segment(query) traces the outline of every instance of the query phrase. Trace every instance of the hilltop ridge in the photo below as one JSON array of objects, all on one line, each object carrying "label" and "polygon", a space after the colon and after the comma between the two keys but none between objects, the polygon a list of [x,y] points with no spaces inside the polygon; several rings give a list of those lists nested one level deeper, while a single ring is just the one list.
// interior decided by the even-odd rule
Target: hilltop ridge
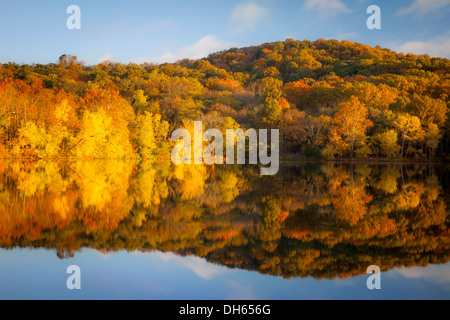
[{"label": "hilltop ridge", "polygon": [[[422,55],[396,53],[391,50],[345,41],[330,40],[298,41],[288,39],[283,41],[242,48],[235,48],[211,54],[206,58],[198,60],[185,60],[159,65],[146,63],[139,65],[134,63],[124,64],[109,61],[93,66],[86,66],[74,56],[62,55],[57,63],[45,65],[19,65],[12,63],[0,65],[0,98],[2,111],[0,122],[0,154],[4,157],[37,157],[41,158],[64,157],[88,158],[167,157],[171,146],[170,135],[175,128],[192,126],[193,121],[202,120],[206,127],[224,130],[228,128],[279,128],[281,132],[281,151],[283,155],[294,154],[306,157],[331,159],[338,158],[432,159],[448,157],[450,149],[449,142],[450,60]],[[96,136],[100,132],[106,136]]]}]

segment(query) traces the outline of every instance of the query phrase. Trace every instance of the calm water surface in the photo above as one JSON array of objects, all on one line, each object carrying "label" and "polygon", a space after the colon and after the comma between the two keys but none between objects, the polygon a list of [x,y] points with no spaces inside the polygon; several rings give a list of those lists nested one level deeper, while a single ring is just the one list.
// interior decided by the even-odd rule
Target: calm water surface
[{"label": "calm water surface", "polygon": [[[70,162],[0,162],[0,299],[309,299],[450,299],[450,223],[448,170],[438,165],[301,164],[283,166],[277,176],[261,178],[258,168],[231,166],[206,167],[112,161]],[[381,267],[382,290],[368,291],[366,270],[371,264]],[[81,290],[68,290],[66,268],[77,264],[81,270]]]}]

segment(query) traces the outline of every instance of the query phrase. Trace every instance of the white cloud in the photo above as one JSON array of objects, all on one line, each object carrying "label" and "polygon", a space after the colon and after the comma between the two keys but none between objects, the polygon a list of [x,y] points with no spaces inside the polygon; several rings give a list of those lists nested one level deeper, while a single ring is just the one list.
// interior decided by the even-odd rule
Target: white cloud
[{"label": "white cloud", "polygon": [[231,42],[221,40],[213,35],[209,35],[204,37],[194,44],[188,47],[181,48],[174,53],[170,52],[166,52],[165,54],[160,57],[154,58],[139,57],[134,60],[134,62],[139,63],[147,62],[162,63],[172,63],[182,59],[200,59],[206,57],[210,54],[219,51],[225,50],[230,48],[234,46],[235,44]]},{"label": "white cloud", "polygon": [[247,4],[238,4],[234,9],[231,14],[230,19],[233,26],[233,30],[238,33],[248,30],[254,29],[260,21],[267,17],[268,13],[267,9],[258,5],[254,3]]},{"label": "white cloud", "polygon": [[413,279],[422,279],[438,284],[449,287],[450,283],[450,264],[445,265],[431,265],[425,268],[418,267],[408,268],[403,268],[395,270],[393,274],[397,273],[406,278]]},{"label": "white cloud", "polygon": [[198,276],[203,279],[208,280],[212,279],[217,276],[224,274],[232,273],[234,271],[225,267],[212,264],[201,258],[193,256],[181,257],[169,252],[169,253],[156,252],[155,255],[161,258],[164,262],[172,261],[176,264],[187,268],[191,270]]},{"label": "white cloud", "polygon": [[400,43],[398,42],[394,43],[390,46],[393,50],[398,52],[418,54],[427,54],[433,57],[437,57],[450,58],[450,36],[446,35],[438,37],[425,41],[412,41],[404,43]]},{"label": "white cloud", "polygon": [[105,61],[108,61],[112,59],[114,55],[111,53],[107,53],[96,61],[98,62],[96,63],[101,63]]},{"label": "white cloud", "polygon": [[304,7],[307,10],[311,11],[316,10],[323,14],[328,16],[333,15],[339,13],[349,13],[353,11],[347,7],[344,3],[339,0],[306,0]]},{"label": "white cloud", "polygon": [[425,14],[432,11],[442,8],[448,5],[450,5],[450,0],[414,0],[414,1],[411,6],[400,9],[397,13],[397,15],[403,16],[404,15],[413,14],[411,13],[420,14]]}]

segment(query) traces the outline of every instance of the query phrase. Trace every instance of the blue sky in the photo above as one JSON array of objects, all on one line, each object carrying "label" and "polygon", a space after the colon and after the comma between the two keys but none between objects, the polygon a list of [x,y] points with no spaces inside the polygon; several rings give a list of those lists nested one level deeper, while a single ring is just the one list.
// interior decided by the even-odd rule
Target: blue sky
[{"label": "blue sky", "polygon": [[[172,253],[153,252],[149,253],[123,251],[105,254],[91,249],[84,249],[80,252],[75,252],[75,258],[64,260],[57,258],[55,250],[37,249],[20,249],[8,250],[0,249],[0,299],[167,299],[171,300],[198,299],[262,300],[331,299],[355,299],[359,300],[390,299],[450,299],[450,264],[430,265],[426,267],[397,268],[381,274],[381,290],[367,290],[366,282],[369,276],[363,275],[346,279],[318,280],[311,278],[297,278],[285,279],[261,274],[257,272],[229,268],[220,265],[209,263],[205,260],[194,256],[181,257]],[[69,276],[66,271],[70,265],[78,265],[81,270],[81,290],[69,291],[66,286],[66,281]]]},{"label": "blue sky", "polygon": [[[108,0],[40,0],[0,0],[0,62],[33,63],[53,63],[64,53],[75,55],[89,65],[108,60],[124,62],[171,62],[184,58],[202,58],[210,53],[234,47],[241,47],[283,40],[287,38],[315,40],[321,38],[353,41],[370,45],[377,45],[399,51],[450,58],[450,0],[244,0],[203,0],[181,1],[170,0],[158,1],[130,0],[126,1]],[[381,9],[381,30],[370,30],[365,26],[369,15],[366,11],[369,5],[378,5]],[[70,15],[66,11],[71,4],[81,8],[81,30],[69,30],[65,24]]]}]

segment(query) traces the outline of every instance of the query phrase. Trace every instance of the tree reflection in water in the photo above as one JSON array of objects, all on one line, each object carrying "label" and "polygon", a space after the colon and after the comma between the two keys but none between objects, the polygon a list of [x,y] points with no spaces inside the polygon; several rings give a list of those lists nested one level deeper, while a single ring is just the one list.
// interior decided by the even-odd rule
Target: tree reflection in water
[{"label": "tree reflection in water", "polygon": [[122,250],[148,252],[156,250],[184,255],[196,255],[216,264],[257,271],[261,273],[286,277],[343,278],[364,274],[368,266],[375,264],[386,270],[401,266],[425,266],[431,263],[447,263],[450,259],[450,246],[447,171],[430,165],[404,165],[397,164],[373,166],[366,164],[304,164],[297,167],[283,166],[277,176],[261,177],[258,168],[233,166],[208,167],[197,165],[175,167],[171,163],[162,164],[128,161],[85,161],[65,163],[47,162],[0,162],[0,246],[4,248],[28,247],[56,249],[59,258],[70,258],[85,247],[105,252]]}]

